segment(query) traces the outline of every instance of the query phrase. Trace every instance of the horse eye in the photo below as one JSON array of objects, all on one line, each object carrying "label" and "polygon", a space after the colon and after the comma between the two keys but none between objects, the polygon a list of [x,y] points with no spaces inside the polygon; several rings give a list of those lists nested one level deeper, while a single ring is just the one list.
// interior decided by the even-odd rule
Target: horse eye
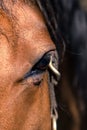
[{"label": "horse eye", "polygon": [[35,68],[40,70],[44,70],[47,69],[48,65],[50,61],[50,55],[49,54],[45,54],[47,55],[43,56],[41,60],[35,65],[33,69]]},{"label": "horse eye", "polygon": [[27,79],[28,77],[40,74],[44,72],[48,67],[50,60],[50,54],[47,54],[43,56],[40,60],[40,61],[35,64],[31,70],[32,71],[27,72],[24,77],[23,79]]}]

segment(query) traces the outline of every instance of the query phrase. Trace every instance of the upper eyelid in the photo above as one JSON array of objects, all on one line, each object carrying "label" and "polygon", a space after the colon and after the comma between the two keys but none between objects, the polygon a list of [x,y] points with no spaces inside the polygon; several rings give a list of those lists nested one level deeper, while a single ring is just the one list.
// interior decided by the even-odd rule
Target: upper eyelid
[{"label": "upper eyelid", "polygon": [[[54,50],[51,50],[45,53],[41,56],[40,55],[39,59],[35,62],[34,63],[32,66],[29,62],[23,66],[21,72],[20,70],[20,74],[19,72],[14,82],[16,83],[20,83],[22,81],[26,78],[27,78],[32,75],[33,75],[34,71],[32,74],[31,72],[34,66],[40,62],[41,60],[41,58],[42,60],[44,56],[48,54],[53,54],[51,53],[56,51],[56,49],[52,49]],[[39,73],[38,72],[38,74],[39,74]]]},{"label": "upper eyelid", "polygon": [[37,63],[39,63],[40,60],[47,54],[51,52],[56,51],[55,47],[54,49],[49,49],[51,50],[47,51],[41,55],[39,56],[38,57],[32,65],[31,69],[30,68],[30,72],[31,70]]},{"label": "upper eyelid", "polygon": [[[44,59],[45,56],[46,56],[46,54],[49,54],[49,53],[47,53],[42,56],[42,58],[32,68],[31,70],[25,73],[25,75],[23,76],[23,79],[25,79],[33,75],[35,73],[35,71],[33,71],[33,68],[38,67],[43,58]],[[49,63],[47,63],[48,65]],[[49,57],[50,58],[50,56]],[[37,68],[36,68],[37,69]],[[38,68],[39,69],[39,68]]]},{"label": "upper eyelid", "polygon": [[[17,82],[19,82],[22,81],[23,79],[30,77],[31,75],[33,75],[34,71],[32,72],[32,70],[35,66],[38,65],[38,63],[41,61],[41,59],[43,59],[43,58],[45,55],[50,54],[50,56],[56,51],[56,49],[54,49],[47,52],[42,55],[41,58],[39,58],[39,60],[36,61],[35,64],[33,64],[33,66],[30,69],[28,69],[28,66],[25,72],[23,72],[22,76],[20,76],[20,78],[18,78]],[[32,73],[31,73],[32,72]]]}]

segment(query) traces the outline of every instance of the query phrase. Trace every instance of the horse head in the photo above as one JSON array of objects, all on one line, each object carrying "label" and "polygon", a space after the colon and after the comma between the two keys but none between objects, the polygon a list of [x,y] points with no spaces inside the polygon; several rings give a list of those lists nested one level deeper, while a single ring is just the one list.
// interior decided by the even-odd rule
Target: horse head
[{"label": "horse head", "polygon": [[[1,1],[0,2],[0,130],[50,130],[51,128],[51,118],[50,113],[51,109],[50,102],[49,81],[49,77],[48,70],[49,66],[52,68],[52,65],[49,65],[50,59],[54,58],[55,60],[55,54],[56,48],[50,37],[43,17],[40,10],[39,9],[34,1],[20,0],[3,0]],[[56,73],[55,69],[53,67],[53,71]]]}]

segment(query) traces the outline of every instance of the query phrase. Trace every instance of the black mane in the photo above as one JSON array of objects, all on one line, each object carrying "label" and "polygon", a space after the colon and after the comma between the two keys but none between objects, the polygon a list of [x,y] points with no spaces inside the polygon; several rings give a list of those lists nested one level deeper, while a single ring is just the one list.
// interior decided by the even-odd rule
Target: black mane
[{"label": "black mane", "polygon": [[[69,82],[71,89],[73,92],[76,99],[77,105],[78,103],[79,110],[81,113],[81,118],[82,123],[81,124],[82,130],[86,130],[87,126],[86,124],[87,116],[87,111],[86,113],[87,105],[87,75],[86,77],[87,71],[87,13],[82,7],[79,0],[37,0],[37,2],[46,20],[46,23],[51,36],[54,42],[57,47],[60,59],[60,60],[66,58],[66,56],[68,60],[67,65],[67,74],[69,81]],[[63,54],[65,54],[64,58],[63,55]],[[61,64],[64,64],[65,60],[64,62]],[[61,65],[60,66],[61,68]]]}]

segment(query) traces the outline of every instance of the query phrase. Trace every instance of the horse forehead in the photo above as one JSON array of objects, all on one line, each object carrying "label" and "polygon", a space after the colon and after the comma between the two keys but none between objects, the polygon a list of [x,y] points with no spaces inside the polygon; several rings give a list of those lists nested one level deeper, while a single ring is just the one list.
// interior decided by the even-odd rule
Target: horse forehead
[{"label": "horse forehead", "polygon": [[[35,62],[35,61],[38,57],[39,54],[41,58],[45,51],[46,52],[50,50],[55,49],[55,47],[51,40],[46,27],[42,16],[40,12],[36,7],[34,8],[32,8],[23,4],[24,5],[18,4],[14,6],[11,13],[12,13],[13,19],[10,19],[5,13],[3,16],[4,21],[6,22],[6,26],[4,26],[3,22],[0,24],[5,28],[1,30],[3,31],[4,29],[4,33],[7,39],[9,45],[11,44],[14,45],[12,49],[11,46],[8,46],[9,48],[9,50],[14,50],[12,51],[8,51],[9,54],[9,52],[13,53],[13,57],[12,54],[11,53],[11,58],[13,62],[13,58],[16,62],[17,63],[22,63],[26,61],[29,61],[31,64]],[[14,58],[15,55],[16,58]],[[1,27],[0,25],[0,29]]]},{"label": "horse forehead", "polygon": [[[28,24],[28,25],[33,27],[34,24],[36,24],[40,26],[38,27],[43,26],[45,27],[43,18],[41,13],[37,6],[34,6],[34,7],[24,4],[19,3],[15,5],[12,10],[13,15],[17,18],[17,22],[21,25],[25,25],[25,23]],[[33,20],[33,24],[32,22]]]},{"label": "horse forehead", "polygon": [[[29,52],[24,54],[27,54],[29,56],[29,60],[31,59],[32,61],[36,59],[33,57],[39,57],[37,56],[41,54],[40,53],[47,51],[50,49],[50,50],[54,48],[55,48],[55,47],[52,41],[51,40],[51,39],[48,32],[43,18],[40,12],[37,8],[32,8],[28,6],[22,5],[19,8],[18,4],[13,10],[13,14],[16,18],[15,21],[17,20],[16,24],[15,25],[15,33],[16,31],[18,36],[18,40],[17,42],[19,47],[17,48],[19,49],[18,52],[22,50],[22,53],[25,47],[26,52]],[[21,48],[23,49],[20,49]]]},{"label": "horse forehead", "polygon": [[[6,28],[4,29],[6,34],[8,38],[10,42],[16,41],[17,37],[19,40],[19,42],[15,42],[15,45],[14,45],[16,48],[16,43],[21,43],[21,41],[28,43],[29,46],[29,43],[32,49],[30,50],[37,48],[38,48],[38,50],[42,48],[42,49],[47,47],[46,46],[45,44],[49,44],[49,47],[51,43],[52,45],[52,41],[50,39],[47,29],[45,25],[45,23],[42,16],[40,12],[37,8],[37,7],[32,8],[29,6],[24,4],[18,3],[14,5],[11,11],[13,17],[14,17],[13,21],[9,20],[9,17],[6,17],[4,14],[4,21],[6,21],[1,23],[2,27]],[[45,47],[40,47],[43,46]],[[44,42],[43,40],[44,38]]]},{"label": "horse forehead", "polygon": [[[45,22],[43,18],[41,13],[40,12],[37,7],[35,7],[33,8],[27,5],[23,4],[24,5],[16,5],[13,9],[13,15],[14,15],[16,19],[15,18],[16,24],[16,30],[18,33],[19,37],[23,40],[30,42],[31,41],[33,45],[33,46],[39,42],[44,39],[46,42],[53,42],[51,41],[47,41],[48,40],[50,39]],[[33,41],[36,40],[36,42]],[[45,41],[44,43],[45,45]],[[39,41],[38,40],[39,38]],[[43,43],[42,41],[41,42]]]},{"label": "horse forehead", "polygon": [[[24,27],[26,23],[27,26],[32,26],[33,27],[34,23],[35,25],[37,21],[37,25],[41,26],[45,26],[44,23],[44,22],[41,12],[37,6],[32,4],[33,5],[27,4],[25,3],[27,2],[21,2],[21,0],[19,0],[14,4],[12,4],[12,2],[8,0],[8,1],[5,2],[4,5],[5,3],[5,8],[6,8],[8,12],[7,13],[11,16],[12,15],[18,24],[22,26],[24,25]],[[29,4],[30,2],[30,0],[29,0]],[[33,20],[33,24],[32,22]],[[34,22],[35,20],[35,24]]]}]

